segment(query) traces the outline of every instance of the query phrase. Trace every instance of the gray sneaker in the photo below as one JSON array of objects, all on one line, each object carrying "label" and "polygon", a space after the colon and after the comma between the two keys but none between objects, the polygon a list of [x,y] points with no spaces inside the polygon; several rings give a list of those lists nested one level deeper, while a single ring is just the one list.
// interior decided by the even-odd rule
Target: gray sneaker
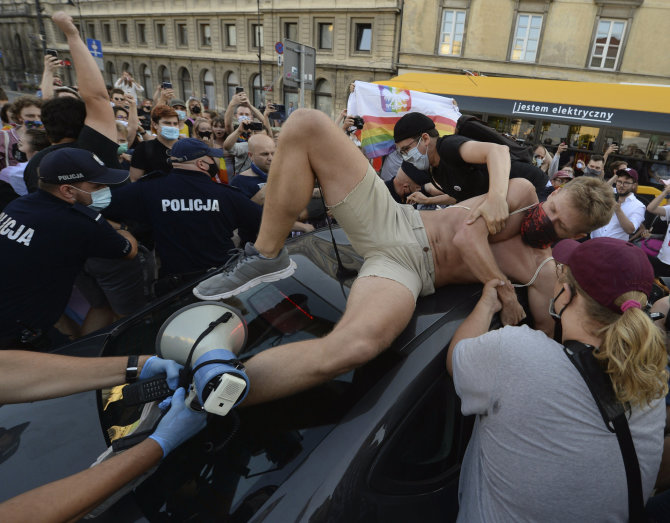
[{"label": "gray sneaker", "polygon": [[236,295],[264,282],[274,282],[289,277],[294,273],[296,266],[295,262],[290,259],[286,248],[282,248],[277,257],[270,259],[262,258],[252,243],[247,243],[244,250],[240,254],[236,263],[232,269],[213,276],[197,285],[193,290],[194,295],[201,300],[213,300],[224,299]]}]

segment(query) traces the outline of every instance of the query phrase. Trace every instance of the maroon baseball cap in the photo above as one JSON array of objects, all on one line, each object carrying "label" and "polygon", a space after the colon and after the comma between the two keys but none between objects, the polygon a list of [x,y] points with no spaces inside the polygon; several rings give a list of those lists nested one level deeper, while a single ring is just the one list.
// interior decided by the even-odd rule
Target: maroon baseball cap
[{"label": "maroon baseball cap", "polygon": [[612,238],[594,238],[581,243],[571,239],[562,240],[553,247],[553,257],[557,262],[568,265],[577,282],[586,293],[598,303],[621,315],[621,309],[614,304],[615,300],[626,292],[638,291],[650,296],[654,279],[654,272],[651,264],[643,251],[631,243]]},{"label": "maroon baseball cap", "polygon": [[637,183],[639,178],[638,172],[634,169],[629,167],[622,169],[618,170],[615,174],[619,176],[628,176],[633,179],[635,183]]}]

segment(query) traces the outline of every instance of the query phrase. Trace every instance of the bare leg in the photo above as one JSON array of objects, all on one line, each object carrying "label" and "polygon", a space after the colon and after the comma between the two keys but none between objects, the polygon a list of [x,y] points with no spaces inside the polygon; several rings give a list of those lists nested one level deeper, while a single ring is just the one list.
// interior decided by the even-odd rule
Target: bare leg
[{"label": "bare leg", "polygon": [[342,131],[321,111],[301,109],[293,113],[282,129],[276,154],[273,160],[267,185],[261,225],[255,247],[263,256],[272,257],[277,255],[300,212],[307,206],[312,195],[315,177],[319,180],[327,204],[332,205],[342,200],[362,180],[369,165],[366,159]]},{"label": "bare leg", "polygon": [[269,349],[250,359],[245,365],[252,385],[244,405],[259,403],[290,395],[328,381],[369,361],[387,348],[406,326],[412,316],[415,306],[413,294],[400,283],[380,277],[367,277],[356,280],[351,289],[344,315],[330,334],[323,338],[288,344]]},{"label": "bare leg", "polygon": [[[496,262],[489,242],[495,243],[518,235],[521,216],[515,215],[509,217],[504,229],[498,234],[490,238],[486,224],[482,217],[470,225],[466,225],[465,221],[457,228],[453,241],[465,264],[470,270],[478,281],[485,283],[493,279],[506,280],[506,271],[502,270]],[[518,323],[525,317],[525,313],[518,301],[512,285],[508,284],[498,288],[499,298],[503,306],[500,314],[504,325],[513,325]],[[533,186],[525,180],[511,179],[509,185],[507,200],[510,212],[537,202],[536,194]],[[471,199],[461,203],[466,206],[476,199]]]}]

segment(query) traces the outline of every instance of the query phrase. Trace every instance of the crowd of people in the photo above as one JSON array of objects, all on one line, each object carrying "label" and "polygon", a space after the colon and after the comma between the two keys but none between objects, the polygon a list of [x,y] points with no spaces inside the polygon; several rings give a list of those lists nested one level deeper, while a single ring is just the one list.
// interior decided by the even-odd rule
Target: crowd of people
[{"label": "crowd of people", "polygon": [[[296,110],[278,130],[276,106],[268,102],[261,113],[242,90],[233,96],[223,115],[209,109],[206,98],[177,99],[170,84],[161,84],[150,99],[128,71],[108,87],[69,16],[58,12],[53,20],[66,36],[79,82],[76,87],[63,86],[58,78],[59,59],[46,55],[41,97],[23,96],[2,108],[3,130],[0,136],[0,288],[0,349],[24,363],[19,372],[54,379],[49,368],[85,365],[75,361],[22,355],[17,349],[46,350],[104,327],[141,309],[154,298],[202,278],[208,270],[225,265],[238,247],[234,266],[198,283],[192,291],[201,300],[227,299],[258,284],[291,276],[296,266],[283,244],[294,233],[310,232],[326,212],[317,204],[322,200],[364,262],[352,287],[342,319],[326,337],[271,348],[244,362],[253,385],[244,405],[274,400],[309,388],[363,365],[389,347],[413,316],[417,299],[446,284],[483,283],[482,299],[451,340],[446,363],[466,414],[476,414],[476,423],[461,472],[460,521],[589,519],[624,521],[644,509],[633,500],[628,458],[618,450],[617,437],[601,417],[601,400],[626,411],[623,424],[633,437],[640,501],[668,486],[669,453],[663,454],[668,378],[664,328],[653,325],[648,308],[654,277],[670,275],[669,231],[656,257],[628,241],[643,235],[646,216],[670,217],[670,205],[662,206],[670,185],[645,206],[636,196],[639,173],[621,161],[607,162],[617,146],[575,163],[561,143],[553,156],[542,144],[529,151],[492,136],[488,141],[469,138],[465,124],[454,135],[440,136],[430,117],[410,111],[394,127],[395,152],[386,157],[379,174],[360,152],[355,116],[342,113],[336,124],[320,111]],[[43,496],[88,483],[97,475],[110,486],[62,509],[69,519],[82,514],[127,481],[146,470],[205,423],[184,410],[182,389],[170,412],[143,448],[149,457],[138,466],[120,455],[102,468],[0,505],[0,514],[18,514]],[[118,383],[120,362],[109,360],[95,378],[73,387],[56,387],[25,398],[0,395],[0,402],[30,401]],[[144,378],[175,367],[157,358],[127,364]],[[80,323],[65,312],[74,287],[90,306]],[[568,341],[580,344],[592,365],[585,370],[569,358]],[[609,383],[608,400],[591,393],[595,379]],[[488,333],[494,314],[498,314],[504,327]],[[528,308],[519,304],[519,287],[527,294]]]}]

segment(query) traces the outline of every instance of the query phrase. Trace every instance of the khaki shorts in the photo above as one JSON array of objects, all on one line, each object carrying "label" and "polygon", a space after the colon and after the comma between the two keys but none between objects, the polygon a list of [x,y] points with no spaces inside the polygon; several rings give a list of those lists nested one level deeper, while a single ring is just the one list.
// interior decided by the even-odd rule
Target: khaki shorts
[{"label": "khaki shorts", "polygon": [[357,277],[377,276],[397,281],[408,288],[416,298],[434,293],[434,269],[432,253],[419,212],[409,205],[401,205],[394,201],[386,185],[376,174],[370,165],[362,181],[340,202],[330,207],[331,212],[346,233],[353,247],[359,255],[363,256],[364,263]]}]

